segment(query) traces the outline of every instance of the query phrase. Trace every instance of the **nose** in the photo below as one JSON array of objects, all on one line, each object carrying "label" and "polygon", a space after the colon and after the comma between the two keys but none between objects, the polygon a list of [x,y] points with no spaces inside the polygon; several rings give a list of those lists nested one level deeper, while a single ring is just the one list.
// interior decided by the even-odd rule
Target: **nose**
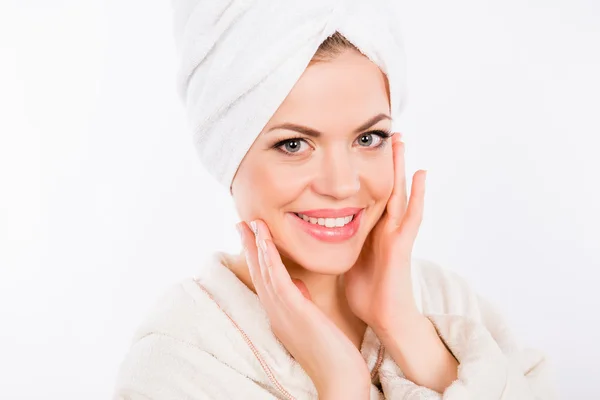
[{"label": "nose", "polygon": [[324,155],[320,168],[313,182],[313,189],[319,194],[336,199],[345,199],[350,197],[358,192],[360,188],[360,181],[358,172],[353,162],[351,152],[338,150],[334,155],[332,151]]}]

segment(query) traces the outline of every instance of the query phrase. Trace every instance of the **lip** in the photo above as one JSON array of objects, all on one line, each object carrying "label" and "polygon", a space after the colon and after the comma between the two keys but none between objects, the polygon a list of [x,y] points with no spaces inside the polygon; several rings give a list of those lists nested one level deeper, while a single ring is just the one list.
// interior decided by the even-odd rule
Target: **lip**
[{"label": "lip", "polygon": [[305,215],[309,217],[320,218],[332,218],[343,217],[356,214],[362,210],[362,208],[355,208],[357,207],[352,208],[348,207],[349,208],[333,209],[318,209],[303,211],[297,213]]},{"label": "lip", "polygon": [[[305,221],[294,213],[288,213],[294,224],[300,229],[314,238],[320,241],[332,243],[338,243],[343,242],[353,237],[357,232],[360,225],[361,219],[364,209],[356,208],[348,208],[336,210],[311,210],[316,213],[322,213],[319,215],[325,215],[330,218],[334,218],[334,211],[338,213],[338,217],[351,215],[355,214],[353,220],[342,227],[327,227]],[[306,214],[303,211],[301,214],[317,218],[316,214]],[[354,210],[354,212],[348,212],[348,210]],[[329,212],[326,215],[324,211]]]}]

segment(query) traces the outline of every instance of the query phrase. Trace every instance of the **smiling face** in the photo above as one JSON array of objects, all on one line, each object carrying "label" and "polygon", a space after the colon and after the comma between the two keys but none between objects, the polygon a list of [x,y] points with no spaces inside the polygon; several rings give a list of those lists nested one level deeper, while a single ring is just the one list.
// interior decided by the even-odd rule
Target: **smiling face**
[{"label": "smiling face", "polygon": [[393,165],[391,139],[387,139],[391,129],[389,97],[386,78],[382,71],[365,56],[354,50],[347,50],[331,61],[315,63],[309,66],[253,144],[240,165],[232,184],[232,193],[241,220],[262,219],[268,226],[274,241],[286,264],[294,263],[310,271],[327,274],[342,274],[353,266],[369,233],[382,215],[393,187]]}]

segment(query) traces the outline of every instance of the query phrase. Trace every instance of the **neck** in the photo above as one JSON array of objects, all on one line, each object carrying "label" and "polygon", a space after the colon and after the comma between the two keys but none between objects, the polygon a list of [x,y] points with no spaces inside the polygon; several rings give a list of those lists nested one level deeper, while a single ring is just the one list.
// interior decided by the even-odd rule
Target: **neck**
[{"label": "neck", "polygon": [[345,299],[343,287],[341,284],[341,276],[317,273],[311,271],[305,268],[291,260],[282,256],[282,260],[287,270],[291,277],[302,281],[309,290],[312,302],[325,312],[332,311],[340,308]]}]

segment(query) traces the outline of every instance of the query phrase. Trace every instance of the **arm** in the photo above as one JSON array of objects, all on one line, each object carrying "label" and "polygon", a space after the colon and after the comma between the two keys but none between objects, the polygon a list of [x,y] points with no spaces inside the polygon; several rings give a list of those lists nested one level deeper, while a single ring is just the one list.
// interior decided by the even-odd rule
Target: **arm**
[{"label": "arm", "polygon": [[397,327],[391,331],[378,334],[386,350],[398,366],[404,373],[407,379],[418,385],[423,386],[440,393],[444,391],[457,377],[458,362],[441,338],[431,320],[420,314],[411,321],[403,320],[403,326]]},{"label": "arm", "polygon": [[481,320],[459,315],[441,314],[427,315],[441,338],[459,362],[456,380],[441,393],[416,384],[405,376],[389,354],[382,364],[380,376],[386,399],[445,399],[450,400],[471,399],[488,399],[499,400],[526,399],[549,400],[557,398],[550,368],[544,356],[535,350],[519,348],[513,336],[509,333],[505,321],[495,309],[485,300],[478,297]]}]

